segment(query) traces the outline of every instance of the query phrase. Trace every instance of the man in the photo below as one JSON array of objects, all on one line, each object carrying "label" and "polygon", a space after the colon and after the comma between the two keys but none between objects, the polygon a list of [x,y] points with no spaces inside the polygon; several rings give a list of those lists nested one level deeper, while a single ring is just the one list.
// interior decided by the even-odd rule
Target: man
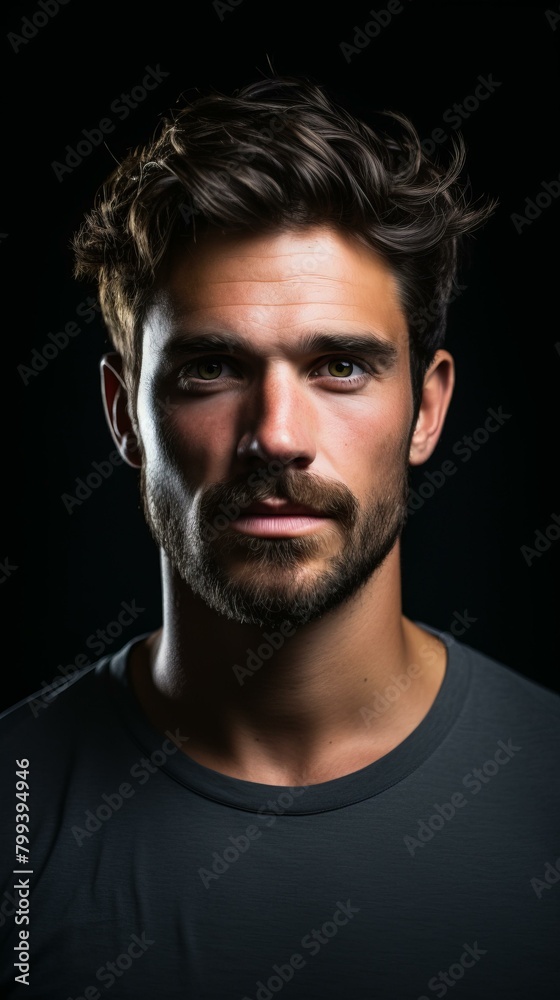
[{"label": "man", "polygon": [[101,359],[103,401],[110,430],[124,460],[139,471],[145,517],[161,553],[163,617],[161,629],[141,635],[72,678],[40,712],[29,698],[3,715],[5,793],[25,795],[4,826],[7,891],[2,902],[3,996],[68,997],[200,998],[268,1000],[284,988],[291,998],[442,997],[461,980],[461,997],[552,996],[560,973],[556,944],[560,895],[557,695],[436,630],[402,615],[399,541],[406,518],[408,466],[424,463],[437,445],[453,390],[453,359],[442,345],[461,237],[481,224],[493,207],[470,205],[459,177],[465,158],[460,142],[447,169],[425,159],[414,127],[401,115],[380,115],[378,129],[357,121],[312,83],[283,78],[251,85],[232,97],[208,95],[176,115],[150,145],[128,157],[105,185],[76,240],[79,276],[97,280],[103,312],[115,349]]}]

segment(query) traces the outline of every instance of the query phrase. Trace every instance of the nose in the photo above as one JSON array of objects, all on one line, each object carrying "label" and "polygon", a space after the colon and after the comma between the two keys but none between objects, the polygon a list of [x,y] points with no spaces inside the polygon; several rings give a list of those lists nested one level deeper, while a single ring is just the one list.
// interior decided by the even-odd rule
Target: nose
[{"label": "nose", "polygon": [[280,462],[284,465],[295,464],[302,468],[312,463],[316,455],[315,427],[316,420],[312,405],[298,376],[283,364],[264,373],[255,384],[251,399],[244,411],[242,420],[243,430],[236,454],[242,459],[256,458],[268,462]]}]

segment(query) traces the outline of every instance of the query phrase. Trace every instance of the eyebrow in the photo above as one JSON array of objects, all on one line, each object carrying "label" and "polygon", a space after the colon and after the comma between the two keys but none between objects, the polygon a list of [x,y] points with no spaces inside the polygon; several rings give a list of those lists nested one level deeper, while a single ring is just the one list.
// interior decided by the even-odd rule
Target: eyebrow
[{"label": "eyebrow", "polygon": [[[298,351],[302,354],[337,353],[357,353],[374,359],[380,364],[387,368],[395,364],[399,353],[397,347],[371,332],[344,334],[316,331],[305,334],[290,347],[290,351]],[[239,351],[249,354],[255,354],[254,343],[243,336],[226,333],[211,333],[205,334],[184,332],[173,337],[163,348],[163,355],[168,362],[188,353],[199,352],[233,354]]]}]

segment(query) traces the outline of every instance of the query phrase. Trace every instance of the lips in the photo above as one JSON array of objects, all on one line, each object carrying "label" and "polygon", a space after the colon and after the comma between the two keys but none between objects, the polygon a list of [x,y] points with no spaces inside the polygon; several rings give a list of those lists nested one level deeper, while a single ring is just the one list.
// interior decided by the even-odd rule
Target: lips
[{"label": "lips", "polygon": [[308,506],[293,504],[283,501],[270,501],[256,502],[244,509],[243,515],[256,515],[273,517],[290,516],[305,516],[324,517],[323,512]]}]

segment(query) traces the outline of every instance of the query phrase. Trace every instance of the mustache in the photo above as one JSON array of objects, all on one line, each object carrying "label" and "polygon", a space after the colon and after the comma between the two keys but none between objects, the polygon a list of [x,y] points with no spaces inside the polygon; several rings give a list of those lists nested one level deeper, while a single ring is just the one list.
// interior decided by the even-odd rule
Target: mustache
[{"label": "mustache", "polygon": [[[211,520],[218,514],[223,514],[223,507],[230,509],[237,507],[243,509],[253,503],[273,499],[285,500],[290,503],[310,506],[322,512],[325,516],[340,520],[349,529],[356,523],[359,513],[359,503],[349,489],[339,482],[310,473],[300,473],[293,470],[285,470],[277,476],[271,476],[268,472],[259,479],[257,471],[226,483],[214,483],[207,487],[202,497],[200,512],[203,520]],[[248,478],[256,481],[252,486],[248,486]]]}]

